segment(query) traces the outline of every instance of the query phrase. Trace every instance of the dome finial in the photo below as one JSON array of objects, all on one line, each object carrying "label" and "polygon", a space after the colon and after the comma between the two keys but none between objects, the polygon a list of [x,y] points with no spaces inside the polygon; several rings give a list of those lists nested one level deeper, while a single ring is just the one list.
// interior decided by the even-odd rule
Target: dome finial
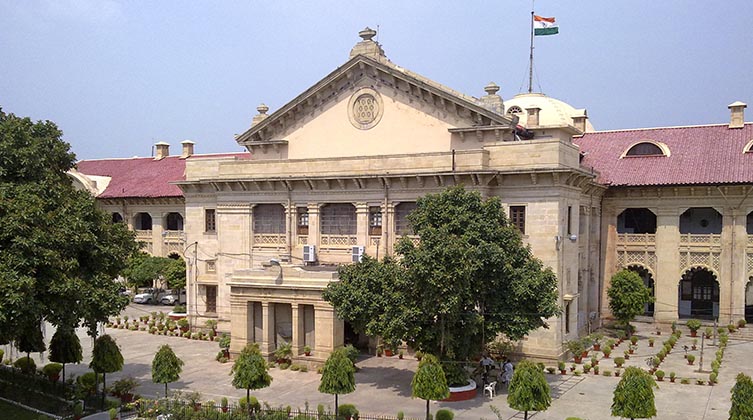
[{"label": "dome finial", "polygon": [[490,95],[496,94],[500,89],[500,88],[496,83],[492,82],[491,82],[485,86],[484,89],[485,92]]},{"label": "dome finial", "polygon": [[366,28],[358,33],[359,37],[360,37],[365,41],[371,41],[374,36],[376,36],[377,32],[367,26]]}]

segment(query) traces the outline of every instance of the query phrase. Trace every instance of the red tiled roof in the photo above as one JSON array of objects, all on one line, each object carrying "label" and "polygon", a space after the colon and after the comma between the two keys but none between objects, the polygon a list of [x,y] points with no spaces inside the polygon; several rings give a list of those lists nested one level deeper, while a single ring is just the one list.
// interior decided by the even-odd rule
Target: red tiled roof
[{"label": "red tiled roof", "polygon": [[[587,168],[592,168],[599,173],[598,182],[614,186],[671,185],[753,183],[753,153],[744,153],[744,148],[753,138],[753,123],[748,123],[742,128],[731,129],[726,125],[715,125],[591,132],[573,140],[585,155],[581,164]],[[648,156],[619,158],[631,145],[641,141],[650,141],[664,143],[670,150],[670,156]]]},{"label": "red tiled roof", "polygon": [[[169,156],[160,160],[155,160],[151,157],[139,158],[88,160],[78,161],[77,170],[84,175],[103,176],[112,178],[107,187],[97,198],[131,198],[138,197],[149,198],[172,197],[183,197],[182,191],[170,182],[185,180],[185,165],[186,159],[182,159],[178,156]],[[244,159],[249,158],[250,154],[246,153],[229,153],[229,154],[195,155],[187,159],[196,159],[218,157],[236,157]]]}]

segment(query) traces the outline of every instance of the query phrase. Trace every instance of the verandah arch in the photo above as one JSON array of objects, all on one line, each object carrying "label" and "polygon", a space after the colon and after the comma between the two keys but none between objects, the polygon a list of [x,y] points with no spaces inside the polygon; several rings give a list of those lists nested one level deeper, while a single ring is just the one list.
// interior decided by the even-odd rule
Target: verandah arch
[{"label": "verandah arch", "polygon": [[719,314],[719,284],[716,273],[708,267],[696,266],[685,271],[680,280],[678,286],[678,318],[686,318],[715,319]]}]

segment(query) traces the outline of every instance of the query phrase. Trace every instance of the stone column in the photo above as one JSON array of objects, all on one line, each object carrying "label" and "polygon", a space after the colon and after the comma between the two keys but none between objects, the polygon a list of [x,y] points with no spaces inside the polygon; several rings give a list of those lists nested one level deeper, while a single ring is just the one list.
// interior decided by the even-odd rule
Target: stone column
[{"label": "stone column", "polygon": [[248,330],[253,327],[253,311],[249,311],[248,307],[252,302],[238,301],[231,301],[230,316],[231,320],[230,324],[231,328],[231,345],[230,350],[233,354],[237,354],[250,342],[249,338],[253,336],[252,331]]},{"label": "stone column", "polygon": [[657,267],[654,280],[655,294],[655,307],[654,318],[656,323],[670,323],[678,319],[678,307],[679,303],[678,292],[679,281],[682,274],[680,265],[679,250],[680,241],[679,222],[680,208],[659,208],[657,214],[656,251]]},{"label": "stone column", "polygon": [[719,318],[722,325],[742,319],[745,314],[745,291],[747,283],[746,268],[746,259],[740,256],[746,256],[747,233],[746,228],[746,213],[742,210],[725,207],[723,217],[723,228],[721,238],[721,250],[719,274],[720,278],[718,278],[720,290],[719,311]]},{"label": "stone column", "polygon": [[260,349],[263,356],[269,356],[273,354],[276,349],[275,346],[275,334],[274,303],[263,301],[265,302],[261,302],[262,308],[262,315],[263,319],[262,321],[263,329]]},{"label": "stone column", "polygon": [[285,218],[286,234],[285,238],[286,242],[285,252],[289,258],[292,254],[294,234],[296,224],[295,221],[295,206],[289,200],[285,206]]},{"label": "stone column", "polygon": [[394,244],[397,239],[396,237],[395,224],[395,202],[388,202],[385,206],[383,217],[383,229],[382,242],[384,242],[385,256],[394,254]]},{"label": "stone column", "polygon": [[299,355],[303,354],[304,338],[305,334],[304,321],[304,314],[301,305],[297,303],[291,303],[292,315],[292,346],[294,355]]},{"label": "stone column", "polygon": [[320,212],[321,204],[317,203],[308,203],[309,219],[309,224],[308,245],[315,245],[317,254],[319,253],[320,249]]},{"label": "stone column", "polygon": [[314,355],[320,358],[324,358],[336,348],[343,346],[344,342],[344,324],[342,320],[337,318],[332,307],[328,305],[315,306],[315,338]]},{"label": "stone column", "polygon": [[298,246],[298,227],[298,216],[297,205],[293,202],[290,207],[289,224],[290,222],[289,231],[290,233],[289,238],[290,242],[288,246],[289,251],[292,255]]},{"label": "stone column", "polygon": [[600,310],[602,319],[611,317],[611,313],[609,309],[607,291],[611,283],[611,278],[617,270],[617,249],[616,245],[617,239],[617,212],[615,206],[610,204],[602,206],[602,217],[601,236],[605,239],[601,245],[603,250],[602,255],[604,255],[604,262],[602,275],[601,304]]},{"label": "stone column", "polygon": [[368,247],[369,245],[368,241],[369,219],[369,205],[366,203],[360,202],[354,204],[356,209],[356,217],[357,227],[356,231],[357,243],[360,246]]},{"label": "stone column", "polygon": [[153,213],[149,212],[152,219],[152,252],[153,256],[164,257],[163,251],[164,247],[164,239],[162,235],[163,231],[165,231],[163,226],[164,218],[162,213]]}]

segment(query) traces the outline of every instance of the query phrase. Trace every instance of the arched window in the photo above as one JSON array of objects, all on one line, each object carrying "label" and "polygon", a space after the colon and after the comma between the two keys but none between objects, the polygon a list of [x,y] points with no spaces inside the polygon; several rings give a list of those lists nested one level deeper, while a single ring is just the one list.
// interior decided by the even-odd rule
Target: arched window
[{"label": "arched window", "polygon": [[414,202],[403,202],[398,204],[395,208],[395,231],[397,235],[413,235],[414,233],[411,227],[408,219],[408,215],[417,208],[417,204]]},{"label": "arched window", "polygon": [[123,222],[123,218],[121,214],[117,212],[113,212],[112,215],[112,223],[121,223]]},{"label": "arched window", "polygon": [[523,112],[521,108],[519,106],[515,106],[515,105],[508,108],[507,113],[509,115],[522,113]]},{"label": "arched window", "polygon": [[179,231],[183,230],[183,218],[181,214],[173,212],[168,214],[166,218],[166,230],[175,231]]},{"label": "arched window", "polygon": [[664,156],[665,154],[663,150],[658,146],[656,144],[648,142],[643,142],[633,145],[625,154],[625,156]]},{"label": "arched window", "polygon": [[134,218],[134,228],[137,230],[152,230],[152,219],[149,213],[142,212],[136,214]]}]

